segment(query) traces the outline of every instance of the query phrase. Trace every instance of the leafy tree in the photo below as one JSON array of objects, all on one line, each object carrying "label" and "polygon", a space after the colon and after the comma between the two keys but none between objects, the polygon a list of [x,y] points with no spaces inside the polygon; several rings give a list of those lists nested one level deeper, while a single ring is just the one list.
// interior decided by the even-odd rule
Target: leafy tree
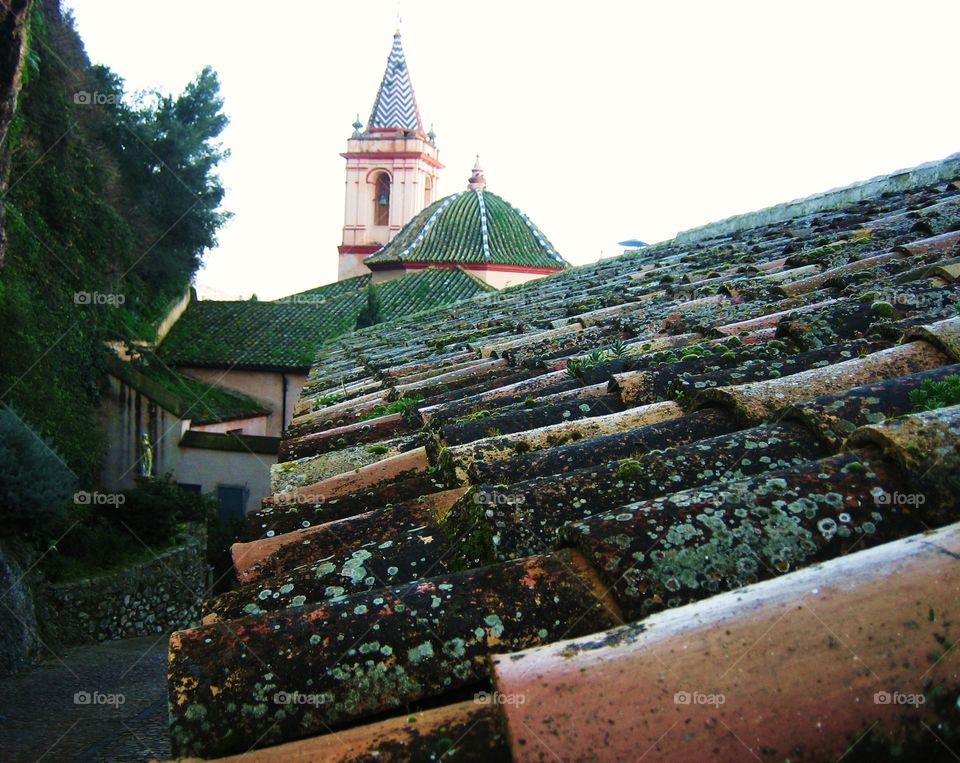
[{"label": "leafy tree", "polygon": [[[231,215],[219,209],[225,190],[214,170],[229,154],[216,140],[229,122],[224,114],[217,75],[210,67],[205,67],[177,98],[157,93],[140,94],[136,105],[130,108],[119,101],[116,124],[110,127],[109,135],[131,199],[138,211],[148,211],[148,217],[142,221],[140,246],[157,245],[134,265],[134,271],[147,282],[166,290],[182,288],[183,282],[199,268],[202,252],[216,245],[216,232]],[[104,81],[118,87],[118,77],[98,66],[95,73]]]},{"label": "leafy tree", "polygon": [[367,300],[365,305],[358,314],[356,321],[355,328],[359,329],[375,325],[382,322],[386,319],[383,310],[379,295],[379,290],[371,283],[367,288]]}]

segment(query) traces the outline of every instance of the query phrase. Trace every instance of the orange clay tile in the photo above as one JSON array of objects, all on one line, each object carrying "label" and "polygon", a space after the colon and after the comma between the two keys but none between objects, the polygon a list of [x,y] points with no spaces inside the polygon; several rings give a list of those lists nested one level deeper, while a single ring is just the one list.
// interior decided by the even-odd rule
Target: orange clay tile
[{"label": "orange clay tile", "polygon": [[825,270],[817,274],[781,285],[780,289],[786,296],[793,296],[810,292],[823,288],[830,279],[843,275],[868,269],[889,261],[903,256],[902,252],[888,252]]},{"label": "orange clay tile", "polygon": [[805,399],[836,392],[889,378],[907,375],[949,364],[951,359],[931,344],[919,341],[873,353],[867,356],[770,380],[704,390],[697,397],[697,407],[720,404],[728,408],[744,426],[753,426],[773,418],[779,410]]},{"label": "orange clay tile", "polygon": [[284,493],[277,497],[279,503],[290,504],[312,500],[325,500],[350,493],[385,482],[425,471],[430,464],[425,448],[421,447],[376,462],[346,473],[339,474],[331,478]]},{"label": "orange clay tile", "polygon": [[793,307],[746,320],[719,326],[715,329],[724,335],[735,335],[747,331],[776,326],[780,320],[788,315],[800,315],[817,311],[838,301],[834,299],[829,299],[817,303],[798,307]]},{"label": "orange clay tile", "polygon": [[923,254],[935,251],[947,251],[955,249],[960,251],[960,231],[954,231],[919,240],[897,247],[897,249],[912,254]]},{"label": "orange clay tile", "polygon": [[956,612],[960,594],[960,524],[890,543],[776,579],[653,616],[641,623],[492,659],[496,684],[507,720],[514,761],[594,760],[684,763],[799,760],[888,759],[898,749],[909,752],[909,760],[929,759],[933,751],[943,754],[934,732],[940,722],[954,723],[956,698],[960,687],[960,652],[950,649],[957,639]]},{"label": "orange clay tile", "polygon": [[[319,539],[331,535],[336,536],[338,527],[359,521],[364,517],[373,516],[373,511],[363,514],[301,530],[243,543],[236,543],[230,548],[239,583],[246,584],[258,580],[261,576],[260,566],[287,546],[301,544],[308,539],[314,544],[318,544]],[[417,500],[417,504],[428,514],[441,518],[458,499],[467,492],[467,488],[457,488],[423,496]],[[269,574],[277,574],[286,570],[272,568]]]}]

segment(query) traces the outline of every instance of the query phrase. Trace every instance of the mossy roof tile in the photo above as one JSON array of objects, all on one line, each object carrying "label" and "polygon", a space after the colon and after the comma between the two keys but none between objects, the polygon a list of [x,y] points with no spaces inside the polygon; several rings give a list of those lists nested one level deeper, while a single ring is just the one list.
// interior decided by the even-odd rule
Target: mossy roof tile
[{"label": "mossy roof tile", "polygon": [[[670,701],[673,693],[724,684],[728,666],[702,659],[696,681],[650,697],[649,686],[623,679],[612,697],[603,665],[593,680],[577,661],[597,650],[614,674],[630,675],[635,645],[650,635],[668,657],[684,650],[681,636],[698,622],[716,638],[699,655],[728,650],[739,660],[748,638],[728,634],[752,623],[768,592],[789,592],[753,633],[765,637],[783,612],[803,613],[800,598],[821,597],[816,585],[837,583],[837,612],[855,609],[860,591],[870,594],[862,632],[887,634],[887,652],[920,654],[916,632],[903,636],[892,624],[923,620],[931,655],[921,668],[944,684],[926,695],[924,723],[908,722],[895,706],[882,722],[917,741],[949,722],[960,683],[945,664],[947,641],[932,635],[956,586],[929,608],[907,593],[930,576],[890,574],[929,540],[898,540],[927,526],[934,531],[956,517],[956,410],[914,414],[909,390],[931,375],[952,377],[960,285],[936,275],[953,250],[910,245],[925,235],[914,224],[955,196],[955,187],[892,180],[825,208],[822,195],[782,210],[745,216],[618,257],[343,336],[321,349],[300,405],[311,415],[287,433],[291,445],[339,427],[351,437],[313,450],[306,460],[280,462],[288,480],[336,463],[342,450],[365,446],[376,455],[391,438],[416,435],[424,444],[417,463],[379,481],[390,463],[368,465],[363,480],[351,471],[274,496],[250,520],[260,538],[288,533],[303,566],[234,594],[246,615],[229,623],[230,638],[282,658],[338,660],[335,679],[367,682],[378,701],[283,708],[298,718],[281,740],[375,719],[390,702],[455,703],[457,682],[409,684],[426,667],[457,678],[484,655],[499,662],[498,675],[512,680],[502,701],[524,696],[527,721],[518,700],[503,713],[516,760],[547,754],[526,733],[534,720],[549,732],[559,717],[572,745],[604,759],[659,743],[627,728],[614,743],[569,709],[581,685],[599,708],[634,704],[652,717],[667,707],[666,736],[672,719],[709,732],[699,743],[708,751],[739,736],[780,751],[827,738],[782,720],[771,725],[732,715],[721,739],[711,732],[717,710]],[[549,647],[550,665],[514,646],[519,635],[548,646],[559,638],[549,626],[526,632],[516,624],[543,615],[561,624],[575,596],[563,585],[536,606],[493,606],[451,638],[410,633],[384,646],[379,634],[359,646],[340,646],[332,609],[363,618],[398,611],[391,590],[414,591],[423,622],[438,622],[486,595],[507,603],[526,587],[537,589],[559,560],[608,616],[631,624]],[[171,639],[172,726],[202,753],[228,746],[232,729],[221,723],[197,731],[188,697],[203,697],[206,717],[223,717],[225,702],[211,691],[231,668],[220,670],[221,645],[201,646],[205,630]],[[783,719],[809,709],[808,670],[788,668],[797,653],[809,664],[842,660],[831,632],[798,616],[795,628],[776,634],[735,706],[772,694],[792,698]],[[359,379],[372,379],[402,413],[386,430],[366,424],[364,406],[350,407],[365,385],[330,404],[316,395]],[[396,505],[457,487],[469,492],[418,523],[402,544],[382,532]],[[823,700],[823,726],[842,716],[845,732],[832,731],[830,755],[841,754],[852,735],[876,722],[877,704],[865,693],[863,702]],[[306,547],[296,528],[350,516],[356,538],[335,552]],[[947,554],[924,551],[936,591],[956,545],[956,528]],[[443,566],[466,576],[438,579],[424,543],[444,545]],[[260,614],[258,602],[276,591],[303,608]],[[319,591],[310,573],[349,578],[361,594],[333,584]],[[831,269],[826,278],[799,284],[794,297],[777,288]],[[251,732],[268,727],[255,708],[242,721]],[[258,670],[238,679],[251,694],[262,687]],[[496,345],[497,366],[470,365]],[[556,333],[575,317],[587,315],[589,327]],[[543,695],[541,666],[560,678]],[[520,580],[502,577],[522,559],[528,566]],[[475,638],[487,639],[484,654],[463,652]],[[855,265],[897,247],[903,256]],[[856,587],[829,568],[857,571]],[[873,668],[894,680],[903,664]],[[424,400],[396,400],[415,387]],[[361,489],[333,491],[336,479]],[[895,394],[885,394],[893,376],[901,380]],[[477,243],[464,232],[453,243]],[[499,580],[479,582],[492,569]],[[728,614],[714,619],[724,600]],[[660,660],[650,674],[664,676]]]}]

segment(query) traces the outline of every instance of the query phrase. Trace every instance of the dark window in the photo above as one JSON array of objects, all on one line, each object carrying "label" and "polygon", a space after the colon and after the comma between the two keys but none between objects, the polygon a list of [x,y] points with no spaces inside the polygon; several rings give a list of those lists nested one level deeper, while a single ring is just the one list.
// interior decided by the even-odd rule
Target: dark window
[{"label": "dark window", "polygon": [[380,226],[389,224],[390,193],[391,189],[390,176],[386,173],[380,173],[377,177],[375,185],[374,214],[374,224]]},{"label": "dark window", "polygon": [[219,485],[217,488],[217,496],[220,504],[219,517],[221,525],[235,519],[243,519],[245,516],[246,496],[247,492],[246,488],[242,486],[237,486]]},{"label": "dark window", "polygon": [[193,493],[202,493],[202,485],[198,484],[188,483],[178,483],[178,487],[182,490]]}]

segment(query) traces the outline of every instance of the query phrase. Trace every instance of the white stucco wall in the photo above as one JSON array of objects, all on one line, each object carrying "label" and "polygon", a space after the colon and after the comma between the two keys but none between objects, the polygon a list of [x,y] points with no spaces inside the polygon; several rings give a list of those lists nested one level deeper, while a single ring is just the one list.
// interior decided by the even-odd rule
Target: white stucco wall
[{"label": "white stucco wall", "polygon": [[[439,171],[438,150],[421,136],[405,137],[395,131],[348,139],[348,151],[343,155],[346,159],[344,218],[341,241],[344,246],[380,246],[391,240],[404,225],[435,199]],[[391,178],[388,225],[374,225],[377,176],[385,173]],[[365,274],[370,272],[361,262],[369,253],[348,253],[339,255],[338,280]]]},{"label": "white stucco wall", "polygon": [[267,423],[267,416],[259,416],[207,424],[199,424],[193,423],[191,428],[195,430],[220,433],[233,432],[246,435],[266,435]]},{"label": "white stucco wall", "polygon": [[216,494],[218,485],[231,486],[244,486],[247,490],[246,513],[259,508],[261,498],[270,494],[270,469],[277,461],[277,456],[247,452],[225,451],[185,447],[180,449],[180,458],[176,476],[176,482],[201,485],[201,492]]},{"label": "white stucco wall", "polygon": [[[279,437],[292,416],[293,407],[297,401],[306,379],[306,372],[252,371],[178,367],[179,371],[202,381],[231,389],[255,399],[267,406],[272,411],[266,420],[263,431],[252,431],[243,433]],[[283,419],[284,403],[284,377],[287,383],[286,393],[285,420]]]},{"label": "white stucco wall", "polygon": [[[176,482],[201,485],[201,492],[215,494],[219,485],[244,486],[247,490],[246,512],[259,507],[261,498],[270,494],[270,469],[277,461],[276,455],[230,450],[179,447],[179,443],[183,433],[190,427],[190,421],[181,419],[113,376],[107,375],[107,387],[103,390],[100,415],[107,439],[107,447],[101,473],[101,483],[106,490],[120,490],[133,487],[135,479],[140,473],[139,461],[141,432],[147,431],[154,445],[153,451],[154,475],[159,476],[171,472]],[[235,421],[222,425],[194,428],[208,431],[224,431],[235,427]],[[260,429],[265,427],[260,416]],[[256,420],[247,420],[254,426]]]}]

